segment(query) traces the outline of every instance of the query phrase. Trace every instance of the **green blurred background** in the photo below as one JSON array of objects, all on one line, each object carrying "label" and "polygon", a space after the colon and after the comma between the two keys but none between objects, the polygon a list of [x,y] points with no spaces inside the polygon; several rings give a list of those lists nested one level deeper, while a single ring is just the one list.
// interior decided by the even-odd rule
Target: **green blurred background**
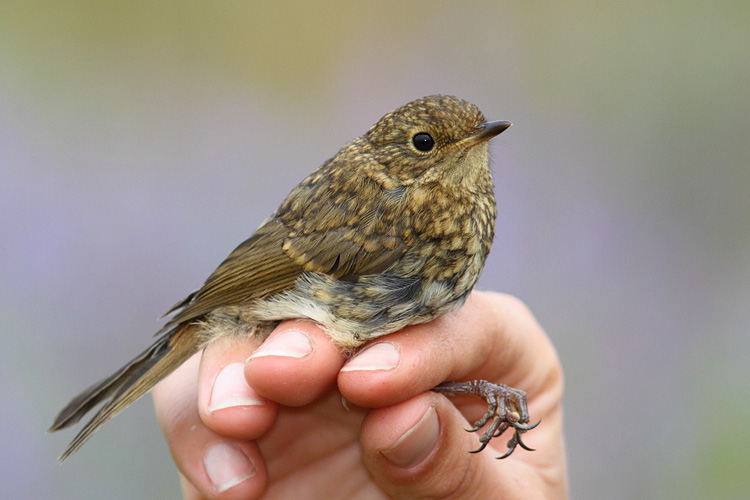
[{"label": "green blurred background", "polygon": [[746,1],[516,2],[378,2],[4,1],[0,4],[0,236],[0,402],[0,496],[7,498],[95,499],[178,498],[177,475],[147,400],[141,401],[109,425],[61,468],[54,460],[74,433],[44,434],[55,413],[72,395],[144,349],[159,324],[154,319],[193,288],[276,207],[296,182],[390,109],[428,93],[453,93],[476,103],[490,119],[510,119],[515,126],[492,143],[499,210],[497,237],[479,287],[515,293],[529,304],[558,347],[566,372],[566,429],[572,497],[583,499],[746,499],[750,493],[750,335],[750,3]]}]

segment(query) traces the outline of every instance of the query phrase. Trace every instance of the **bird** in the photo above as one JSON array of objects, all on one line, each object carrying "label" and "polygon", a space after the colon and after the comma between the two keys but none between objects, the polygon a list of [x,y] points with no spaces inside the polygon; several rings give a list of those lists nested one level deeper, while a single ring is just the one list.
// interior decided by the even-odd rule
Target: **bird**
[{"label": "bird", "polygon": [[[152,345],[120,369],[82,392],[68,403],[54,419],[50,432],[76,425],[86,413],[100,407],[57,459],[62,462],[79,449],[98,429],[209,343],[224,338],[266,337],[282,320],[306,318],[318,323],[336,345],[349,354],[368,341],[458,309],[467,298],[482,271],[493,240],[496,208],[487,142],[511,126],[509,121],[487,121],[481,111],[468,101],[449,95],[430,95],[408,103],[384,115],[367,132],[351,141],[304,179],[250,237],[235,248],[198,289],[173,306],[162,318],[167,318]],[[519,445],[529,450],[520,437],[539,423],[530,426],[525,391],[485,381],[446,382],[432,389],[450,395],[465,393],[484,398],[489,409],[470,431],[477,431],[489,423],[488,430],[481,435],[479,451],[508,428],[514,429],[505,458]]]}]

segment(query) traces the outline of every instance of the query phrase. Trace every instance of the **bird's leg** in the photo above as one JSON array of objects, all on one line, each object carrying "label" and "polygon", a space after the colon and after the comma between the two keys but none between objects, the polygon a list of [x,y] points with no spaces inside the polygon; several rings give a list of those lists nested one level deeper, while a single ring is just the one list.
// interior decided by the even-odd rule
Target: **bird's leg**
[{"label": "bird's leg", "polygon": [[471,453],[477,453],[483,450],[493,437],[498,437],[511,426],[514,430],[514,434],[507,444],[509,450],[498,459],[509,457],[517,446],[533,452],[520,438],[523,433],[536,427],[540,422],[530,425],[525,392],[502,384],[496,384],[483,380],[476,380],[465,382],[447,382],[439,385],[431,390],[451,396],[462,394],[470,394],[481,398],[489,405],[486,413],[475,423],[473,428],[466,430],[472,433],[482,429],[489,421],[490,425],[480,437],[480,447]]}]

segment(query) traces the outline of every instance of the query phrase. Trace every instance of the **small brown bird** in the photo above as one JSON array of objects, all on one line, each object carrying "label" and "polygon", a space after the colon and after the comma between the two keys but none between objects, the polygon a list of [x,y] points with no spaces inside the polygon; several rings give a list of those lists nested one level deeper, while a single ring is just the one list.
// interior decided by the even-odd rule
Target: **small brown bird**
[{"label": "small brown bird", "polygon": [[[267,336],[282,319],[308,318],[317,322],[336,344],[349,351],[376,337],[392,333],[408,325],[427,321],[461,307],[481,273],[493,238],[496,212],[487,141],[511,126],[507,121],[487,122],[476,106],[454,96],[436,95],[418,99],[382,117],[368,132],[352,141],[299,184],[276,211],[248,239],[237,247],[197,290],[166,312],[171,316],[150,347],[118,371],[81,393],[60,412],[49,430],[54,431],[71,426],[101,403],[105,403],[58,458],[61,462],[77,450],[98,429],[206,345],[219,337]],[[530,429],[525,392],[484,381],[443,383],[433,390],[450,394],[465,393],[483,397],[489,409],[471,431],[476,431],[492,421],[481,437],[480,450],[509,427],[515,428],[505,457],[519,445],[527,449],[520,435]]]}]

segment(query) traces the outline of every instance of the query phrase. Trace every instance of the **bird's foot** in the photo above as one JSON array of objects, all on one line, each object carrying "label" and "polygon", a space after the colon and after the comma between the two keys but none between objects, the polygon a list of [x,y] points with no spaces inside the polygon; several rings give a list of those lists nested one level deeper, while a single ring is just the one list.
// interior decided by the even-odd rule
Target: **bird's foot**
[{"label": "bird's foot", "polygon": [[480,447],[470,453],[477,453],[483,450],[493,438],[498,437],[510,427],[514,428],[514,434],[507,443],[508,451],[497,459],[502,459],[511,455],[517,446],[530,451],[535,451],[523,442],[521,437],[523,433],[536,427],[540,422],[530,425],[525,392],[502,384],[496,384],[483,380],[476,380],[465,382],[448,382],[439,385],[431,390],[451,396],[461,394],[468,394],[482,398],[488,405],[487,411],[468,432],[477,432],[489,423],[487,430],[479,436]]}]

